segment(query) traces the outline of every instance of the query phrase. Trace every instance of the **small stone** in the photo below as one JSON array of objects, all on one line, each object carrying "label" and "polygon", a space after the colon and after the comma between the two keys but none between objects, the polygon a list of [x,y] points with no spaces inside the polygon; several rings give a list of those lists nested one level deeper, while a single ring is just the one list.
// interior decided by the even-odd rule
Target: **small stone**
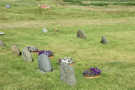
[{"label": "small stone", "polygon": [[51,72],[53,70],[51,64],[50,60],[49,60],[48,56],[47,56],[44,54],[40,54],[38,57],[38,64],[40,71],[47,72]]},{"label": "small stone", "polygon": [[6,8],[10,8],[12,7],[8,4],[7,3]]},{"label": "small stone", "polygon": [[22,55],[21,54],[21,50],[20,52],[19,47],[18,49],[16,45],[13,45],[11,48],[12,52],[16,54],[18,56]]},{"label": "small stone", "polygon": [[39,49],[34,46],[29,46],[27,47],[30,52],[37,52],[38,50]]},{"label": "small stone", "polygon": [[105,36],[102,36],[101,41],[99,41],[103,44],[107,44],[108,42]]},{"label": "small stone", "polygon": [[44,27],[42,31],[44,32],[48,32],[49,31],[45,28]]},{"label": "small stone", "polygon": [[30,52],[26,46],[25,48],[23,48],[22,52],[22,56],[25,62],[26,61],[32,62],[33,60],[32,56]]},{"label": "small stone", "polygon": [[73,68],[69,65],[64,63],[61,63],[60,68],[60,79],[62,80],[69,85],[71,85],[71,86],[76,84],[76,80]]},{"label": "small stone", "polygon": [[61,57],[58,61],[59,64],[62,62]]},{"label": "small stone", "polygon": [[0,46],[2,47],[6,46],[5,45],[1,39],[0,41]]},{"label": "small stone", "polygon": [[81,38],[86,39],[86,35],[84,31],[80,30],[78,30],[77,35],[78,38]]},{"label": "small stone", "polygon": [[56,29],[53,31],[57,32],[61,31],[57,29],[56,31]]},{"label": "small stone", "polygon": [[0,35],[4,35],[5,33],[4,32],[0,32]]}]

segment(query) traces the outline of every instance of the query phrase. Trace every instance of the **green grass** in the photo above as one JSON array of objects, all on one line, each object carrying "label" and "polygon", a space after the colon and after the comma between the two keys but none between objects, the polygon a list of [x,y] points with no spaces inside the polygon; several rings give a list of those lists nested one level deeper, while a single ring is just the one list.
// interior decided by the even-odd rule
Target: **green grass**
[{"label": "green grass", "polygon": [[92,6],[90,5],[97,6],[101,6],[114,5],[119,5],[130,6],[134,6],[135,5],[135,1],[133,0],[64,0],[62,1],[67,2],[71,4],[78,4],[84,6]]},{"label": "green grass", "polygon": [[[135,41],[135,6],[101,6],[103,7],[95,6],[66,5],[63,6],[59,5],[56,7],[52,1],[48,1],[42,2],[51,6],[52,8],[49,10],[43,10],[41,15],[38,10],[37,4],[34,0],[29,0],[28,4],[26,0],[20,1],[23,3],[14,2],[10,0],[1,0],[0,7],[0,31],[7,33],[0,36],[0,40],[3,40],[6,45],[5,48],[0,47],[0,90],[135,90],[135,54]],[[33,54],[34,60],[35,61],[31,63],[23,61],[22,57],[16,56],[11,52],[11,45],[16,44],[22,50],[26,46],[34,45],[40,49],[46,49],[54,51],[55,57],[51,60],[54,70],[55,71],[44,74],[38,71],[37,55]],[[60,79],[60,71],[58,63],[58,59],[65,56],[71,56],[75,62],[73,66],[75,73],[77,81],[76,85],[72,87],[64,83]],[[96,79],[87,79],[82,76],[82,73],[85,69],[96,66],[102,70],[102,76]],[[76,33],[78,29],[84,30],[87,35],[87,40],[76,38]],[[109,42],[106,46],[99,43],[102,35],[106,36]],[[10,3],[13,8],[7,9],[4,7],[6,3]],[[45,27],[50,31],[46,33],[42,33],[42,28]],[[55,33],[55,29],[60,30]],[[32,4],[30,5],[30,1]]]}]

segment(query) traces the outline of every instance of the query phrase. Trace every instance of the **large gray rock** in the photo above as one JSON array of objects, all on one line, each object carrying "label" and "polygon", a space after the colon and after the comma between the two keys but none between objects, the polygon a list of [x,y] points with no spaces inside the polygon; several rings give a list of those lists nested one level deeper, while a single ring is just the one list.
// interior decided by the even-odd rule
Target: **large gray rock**
[{"label": "large gray rock", "polygon": [[40,54],[38,57],[38,64],[40,71],[45,72],[51,72],[53,70],[51,64],[50,60],[49,60],[48,56],[47,56],[44,54]]},{"label": "large gray rock", "polygon": [[12,52],[16,54],[18,56],[22,55],[21,54],[21,52],[20,49],[15,45],[13,45],[11,48]]},{"label": "large gray rock", "polygon": [[80,30],[78,30],[77,35],[78,38],[86,39],[86,35],[84,31]]},{"label": "large gray rock", "polygon": [[60,66],[60,79],[62,80],[69,85],[75,85],[76,84],[76,80],[73,68],[69,65],[64,63],[61,63]]},{"label": "large gray rock", "polygon": [[39,51],[37,50],[39,49],[34,46],[29,46],[27,47],[30,52],[34,52]]},{"label": "large gray rock", "polygon": [[0,46],[2,47],[6,46],[5,45],[1,39],[0,41]]},{"label": "large gray rock", "polygon": [[33,60],[32,56],[30,52],[27,47],[24,47],[22,51],[22,56],[24,60],[24,61],[28,61],[32,62]]},{"label": "large gray rock", "polygon": [[108,42],[105,36],[102,36],[101,41],[99,41],[103,44],[107,44]]}]

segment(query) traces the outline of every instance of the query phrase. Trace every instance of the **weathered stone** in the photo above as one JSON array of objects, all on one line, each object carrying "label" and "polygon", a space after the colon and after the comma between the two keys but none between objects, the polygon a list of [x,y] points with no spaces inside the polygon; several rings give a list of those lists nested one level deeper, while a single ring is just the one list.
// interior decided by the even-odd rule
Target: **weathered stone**
[{"label": "weathered stone", "polygon": [[25,48],[23,48],[22,52],[22,56],[24,60],[24,61],[28,61],[32,62],[33,60],[32,56],[30,52],[26,46]]},{"label": "weathered stone", "polygon": [[4,7],[8,8],[11,8],[11,5],[8,4]]},{"label": "weathered stone", "polygon": [[29,46],[27,47],[30,52],[34,52],[38,51],[38,48],[37,48],[33,46]]},{"label": "weathered stone", "polygon": [[22,55],[21,54],[21,52],[19,48],[18,49],[16,45],[13,45],[11,48],[12,52],[16,54],[18,56]]},{"label": "weathered stone", "polygon": [[78,38],[81,38],[86,39],[86,33],[85,35],[84,31],[80,30],[78,30],[77,35]]},{"label": "weathered stone", "polygon": [[4,32],[0,32],[0,35],[4,35],[5,33]]},{"label": "weathered stone", "polygon": [[105,36],[102,36],[101,41],[99,41],[103,44],[107,44],[108,42]]},{"label": "weathered stone", "polygon": [[48,56],[47,56],[44,54],[40,54],[38,57],[38,64],[40,71],[47,72],[51,72],[53,70],[51,64],[50,60],[49,60]]},{"label": "weathered stone", "polygon": [[60,66],[60,79],[67,83],[69,85],[75,85],[76,84],[76,80],[73,68],[69,65],[64,63],[61,63]]},{"label": "weathered stone", "polygon": [[47,32],[49,31],[45,28],[43,28],[42,32]]},{"label": "weathered stone", "polygon": [[2,47],[6,46],[5,45],[1,39],[0,41],[0,46]]}]

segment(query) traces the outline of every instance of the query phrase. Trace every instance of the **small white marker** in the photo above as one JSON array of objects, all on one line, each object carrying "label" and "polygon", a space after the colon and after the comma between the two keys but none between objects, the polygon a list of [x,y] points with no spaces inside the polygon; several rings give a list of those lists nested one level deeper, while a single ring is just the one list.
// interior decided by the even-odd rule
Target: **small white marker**
[{"label": "small white marker", "polygon": [[49,31],[45,28],[44,27],[42,31],[44,32],[48,32]]},{"label": "small white marker", "polygon": [[0,32],[0,35],[4,35],[5,33],[4,32]]}]

